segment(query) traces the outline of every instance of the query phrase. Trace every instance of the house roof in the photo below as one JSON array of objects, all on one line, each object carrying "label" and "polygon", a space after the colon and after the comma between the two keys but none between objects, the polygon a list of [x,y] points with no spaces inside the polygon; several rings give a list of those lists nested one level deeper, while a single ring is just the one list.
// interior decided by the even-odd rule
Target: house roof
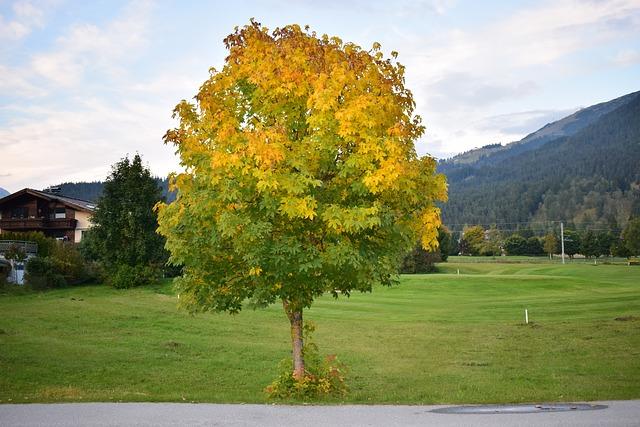
[{"label": "house roof", "polygon": [[93,213],[95,209],[95,203],[89,201],[78,199],[68,197],[32,189],[26,188],[24,189],[6,196],[4,198],[0,198],[0,206],[12,200],[25,194],[29,194],[49,201],[57,201],[72,209]]}]

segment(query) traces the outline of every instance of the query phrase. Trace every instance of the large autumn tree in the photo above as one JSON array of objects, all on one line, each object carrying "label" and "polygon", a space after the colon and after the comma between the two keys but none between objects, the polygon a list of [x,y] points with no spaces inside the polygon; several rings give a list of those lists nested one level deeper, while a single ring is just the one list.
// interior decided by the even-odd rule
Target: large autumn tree
[{"label": "large autumn tree", "polygon": [[348,295],[353,291],[370,291],[374,285],[395,283],[400,262],[419,237],[425,249],[436,247],[440,217],[434,202],[446,200],[445,176],[435,174],[436,162],[431,156],[417,157],[413,142],[425,131],[414,111],[413,94],[404,87],[404,67],[394,60],[384,58],[377,43],[368,51],[334,37],[321,36],[293,24],[271,32],[254,21],[225,38],[229,54],[221,71],[212,69],[210,78],[204,82],[193,103],[182,100],[174,110],[180,125],[166,134],[164,142],[174,144],[185,171],[171,178],[178,199],[172,204],[159,204],[159,232],[166,237],[172,263],[184,265],[184,275],[176,280],[182,305],[193,311],[240,311],[245,303],[261,307],[280,301],[290,322],[293,353],[293,376],[299,380],[304,374],[303,343],[303,309],[310,307],[315,298],[325,293]]}]

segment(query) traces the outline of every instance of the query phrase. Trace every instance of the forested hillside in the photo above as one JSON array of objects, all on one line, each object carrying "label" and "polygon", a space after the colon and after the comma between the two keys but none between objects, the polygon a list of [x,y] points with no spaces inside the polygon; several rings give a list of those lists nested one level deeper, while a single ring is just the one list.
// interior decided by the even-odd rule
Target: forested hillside
[{"label": "forested hillside", "polygon": [[[79,182],[75,183],[67,182],[54,186],[60,188],[60,194],[69,197],[96,202],[102,194],[103,188],[103,182],[97,181],[93,182]],[[168,180],[166,179],[156,178],[157,184],[161,187],[164,197],[169,201],[173,200],[176,197],[168,191]]]},{"label": "forested hillside", "polygon": [[465,224],[495,224],[500,228],[510,228],[561,220],[578,229],[586,226],[611,228],[624,226],[631,215],[640,215],[640,91],[615,100],[582,110],[569,117],[548,125],[521,141],[504,146],[492,145],[460,155],[440,163],[439,170],[447,175],[449,184],[449,202],[443,206],[443,220],[453,229],[459,229]]}]

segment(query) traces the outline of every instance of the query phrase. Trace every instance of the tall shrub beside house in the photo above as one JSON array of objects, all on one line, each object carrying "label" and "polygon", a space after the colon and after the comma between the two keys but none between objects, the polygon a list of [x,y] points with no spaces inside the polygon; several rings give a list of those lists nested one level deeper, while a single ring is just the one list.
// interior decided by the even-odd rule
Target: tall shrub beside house
[{"label": "tall shrub beside house", "polygon": [[104,266],[108,282],[114,287],[125,288],[141,285],[155,280],[167,257],[164,247],[164,238],[157,234],[157,215],[153,209],[156,203],[162,200],[162,192],[155,179],[150,173],[149,169],[143,166],[140,156],[136,154],[132,160],[125,158],[115,164],[104,185],[103,193],[97,204],[92,220],[93,226],[84,240],[83,251],[87,257],[99,260]]}]

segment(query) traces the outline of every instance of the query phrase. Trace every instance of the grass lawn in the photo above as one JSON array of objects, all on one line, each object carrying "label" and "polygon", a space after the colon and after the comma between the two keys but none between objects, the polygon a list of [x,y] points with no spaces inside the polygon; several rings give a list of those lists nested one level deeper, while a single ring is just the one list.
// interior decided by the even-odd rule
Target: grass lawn
[{"label": "grass lawn", "polygon": [[[305,317],[317,324],[316,340],[322,353],[335,353],[348,364],[350,393],[344,402],[365,403],[454,403],[566,401],[640,398],[640,268],[617,265],[444,263],[439,274],[403,276],[401,285],[334,301],[331,297],[319,299]],[[257,311],[246,311],[238,315],[204,314],[193,317],[176,309],[176,297],[168,285],[121,291],[102,286],[89,286],[38,293],[0,295],[0,402],[124,401],[266,402],[263,388],[276,376],[278,362],[290,354],[288,323],[280,305]],[[528,308],[531,325],[524,326],[523,309]]]}]

